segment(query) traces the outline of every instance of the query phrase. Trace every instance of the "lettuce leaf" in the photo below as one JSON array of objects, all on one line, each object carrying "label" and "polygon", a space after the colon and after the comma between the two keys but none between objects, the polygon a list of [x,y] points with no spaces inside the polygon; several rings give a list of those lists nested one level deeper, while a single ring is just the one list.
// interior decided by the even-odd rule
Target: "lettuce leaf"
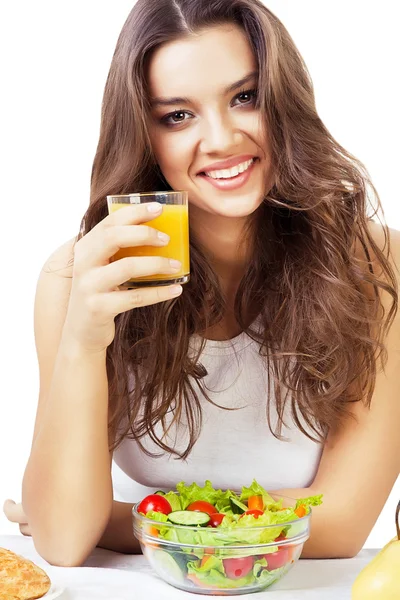
[{"label": "lettuce leaf", "polygon": [[267,567],[267,562],[264,556],[263,558],[255,561],[253,567],[253,575],[256,577],[258,577],[260,573],[263,569]]},{"label": "lettuce leaf", "polygon": [[214,505],[215,505],[218,500],[223,497],[227,493],[220,490],[216,490],[213,488],[210,480],[205,480],[205,486],[201,487],[196,483],[186,486],[184,481],[180,482],[175,486],[180,496],[180,501],[182,506],[182,510],[185,510],[188,505],[193,502],[199,500],[206,501]]},{"label": "lettuce leaf", "polygon": [[321,494],[317,495],[299,499],[297,499],[296,503],[295,508],[296,510],[299,506],[303,505],[306,507],[322,505],[322,499],[323,495]]},{"label": "lettuce leaf", "polygon": [[200,561],[192,561],[187,563],[188,573],[194,573],[197,575],[200,573],[207,573],[211,571],[211,570],[215,570],[219,572],[225,576],[225,572],[223,564],[222,559],[218,558],[211,554],[205,564],[201,565]]},{"label": "lettuce leaf", "polygon": [[239,497],[232,491],[228,489],[220,494],[215,504],[215,506],[217,510],[217,512],[233,514],[231,508],[230,502],[229,499],[230,497],[237,498]]},{"label": "lettuce leaf", "polygon": [[170,504],[173,512],[174,511],[182,510],[180,498],[176,492],[170,491],[164,495],[164,497]]},{"label": "lettuce leaf", "polygon": [[244,502],[248,500],[251,496],[262,496],[264,504],[264,510],[279,510],[282,506],[282,500],[275,501],[265,489],[254,479],[250,487],[243,486],[241,494],[239,498],[239,502]]},{"label": "lettuce leaf", "polygon": [[150,519],[155,520],[153,521],[167,522],[168,520],[168,515],[166,515],[162,513],[154,511],[149,511],[145,516]]},{"label": "lettuce leaf", "polygon": [[262,569],[257,578],[257,582],[261,584],[265,587],[271,586],[274,582],[279,580],[283,574],[283,572],[288,568],[285,566],[279,568],[272,571],[268,571],[267,569]]}]

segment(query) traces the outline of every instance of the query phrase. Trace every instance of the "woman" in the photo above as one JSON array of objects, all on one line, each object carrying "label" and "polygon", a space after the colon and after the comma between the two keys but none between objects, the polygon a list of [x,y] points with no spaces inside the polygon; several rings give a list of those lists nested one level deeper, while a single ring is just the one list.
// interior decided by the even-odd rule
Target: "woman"
[{"label": "woman", "polygon": [[[400,257],[399,234],[373,222],[367,215],[367,187],[374,188],[363,165],[336,142],[318,117],[309,73],[283,24],[258,0],[139,0],[129,15],[118,40],[104,94],[100,138],[93,166],[90,204],[78,236],[53,252],[39,276],[35,306],[35,332],[40,370],[40,395],[33,442],[23,481],[22,504],[5,503],[6,515],[34,538],[36,548],[50,564],[80,565],[96,545],[124,552],[139,552],[130,524],[132,504],[113,502],[111,471],[112,457],[135,480],[154,489],[173,487],[178,480],[203,482],[207,477],[219,488],[245,484],[255,477],[267,489],[294,497],[324,493],[324,504],[314,509],[312,532],[302,557],[351,557],[361,549],[385,502],[399,472],[398,338],[396,265]],[[118,248],[141,244],[160,245],[155,229],[141,225],[155,215],[144,205],[125,208],[108,217],[105,195],[168,189],[188,190],[190,206],[191,279],[187,285],[124,291],[117,287],[132,276],[174,272],[167,259],[144,257],[109,263]],[[246,184],[230,190],[214,186],[213,179],[236,177],[237,171],[223,170],[239,165],[252,170]]]}]

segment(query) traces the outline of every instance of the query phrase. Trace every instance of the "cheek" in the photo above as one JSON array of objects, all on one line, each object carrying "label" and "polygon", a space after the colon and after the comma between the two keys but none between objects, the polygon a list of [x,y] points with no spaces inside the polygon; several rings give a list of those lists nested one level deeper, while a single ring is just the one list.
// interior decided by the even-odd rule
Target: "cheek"
[{"label": "cheek", "polygon": [[167,144],[163,146],[159,144],[156,156],[158,159],[157,161],[164,176],[169,182],[169,183],[181,181],[182,179],[187,177],[191,167],[191,152],[187,149],[181,148],[176,145]]}]

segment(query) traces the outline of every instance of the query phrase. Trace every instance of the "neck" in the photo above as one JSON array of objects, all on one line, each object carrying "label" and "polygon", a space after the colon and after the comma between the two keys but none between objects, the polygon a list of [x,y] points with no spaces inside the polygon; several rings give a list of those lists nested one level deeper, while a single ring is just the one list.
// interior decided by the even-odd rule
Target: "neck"
[{"label": "neck", "polygon": [[223,287],[231,292],[233,286],[238,285],[246,270],[250,253],[250,246],[246,234],[249,217],[231,218],[210,214],[191,206],[191,214],[193,218],[191,228],[198,242],[208,258]]}]

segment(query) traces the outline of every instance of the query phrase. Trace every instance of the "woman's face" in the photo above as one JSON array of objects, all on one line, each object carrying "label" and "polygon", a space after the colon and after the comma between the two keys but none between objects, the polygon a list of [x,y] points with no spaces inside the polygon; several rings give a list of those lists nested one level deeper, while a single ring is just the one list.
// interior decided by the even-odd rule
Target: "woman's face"
[{"label": "woman's face", "polygon": [[[259,111],[255,107],[257,75],[253,75],[247,82],[228,91],[229,87],[257,70],[256,62],[246,37],[240,28],[233,25],[225,25],[207,29],[194,37],[169,43],[157,49],[153,55],[149,64],[148,81],[152,107],[149,122],[149,131],[154,153],[162,173],[172,189],[187,191],[192,206],[210,214],[229,217],[244,217],[254,212],[262,202],[264,196],[272,186],[269,149],[263,138],[263,125]],[[208,168],[212,163],[233,159],[240,164],[248,162],[253,156],[258,158],[250,168],[247,181],[234,189],[220,189],[212,184],[209,177],[199,174],[206,170],[218,177],[234,173],[215,173],[215,168]],[[187,99],[160,104],[153,101],[157,98],[178,98]]]}]

